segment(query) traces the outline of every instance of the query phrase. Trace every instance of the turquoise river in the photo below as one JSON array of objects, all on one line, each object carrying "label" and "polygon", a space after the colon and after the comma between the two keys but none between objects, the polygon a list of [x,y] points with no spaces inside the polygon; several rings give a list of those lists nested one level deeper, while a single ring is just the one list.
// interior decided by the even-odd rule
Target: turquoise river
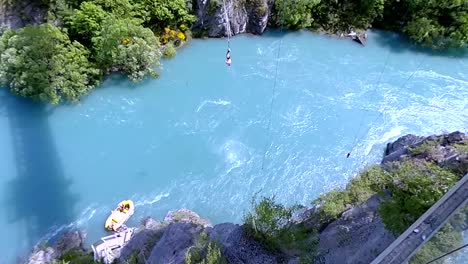
[{"label": "turquoise river", "polygon": [[[191,209],[215,223],[226,221],[241,222],[254,193],[274,195],[282,202],[308,204],[322,192],[344,185],[360,168],[380,162],[386,143],[408,133],[422,135],[468,129],[468,56],[461,54],[436,54],[415,48],[394,34],[372,30],[367,46],[363,47],[349,40],[332,38],[306,32],[280,34],[272,31],[261,36],[242,35],[231,39],[233,66],[229,68],[224,63],[226,39],[195,40],[170,61],[163,61],[160,78],[134,84],[118,75],[112,75],[97,89],[77,104],[53,107],[33,103],[10,95],[5,88],[0,90],[0,222],[3,234],[0,245],[3,250],[0,263],[11,263],[31,249],[40,240],[51,238],[65,228],[74,226],[86,229],[89,244],[106,234],[103,225],[111,209],[123,199],[130,198],[136,202],[136,213],[127,225],[137,225],[144,215],[162,219],[168,211],[184,207]],[[274,90],[275,74],[277,65],[277,82]]]}]

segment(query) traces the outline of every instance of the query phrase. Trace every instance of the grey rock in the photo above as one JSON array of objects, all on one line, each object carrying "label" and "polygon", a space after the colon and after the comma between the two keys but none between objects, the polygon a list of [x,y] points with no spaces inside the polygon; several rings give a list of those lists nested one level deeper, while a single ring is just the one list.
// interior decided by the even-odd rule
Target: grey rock
[{"label": "grey rock", "polygon": [[48,248],[36,251],[32,254],[26,263],[29,264],[46,264],[50,263],[56,258],[57,254],[54,250],[53,248],[49,247]]},{"label": "grey rock", "polygon": [[159,240],[162,236],[165,231],[161,228],[157,229],[145,229],[141,230],[135,234],[127,245],[121,250],[121,254],[119,259],[119,263],[125,263],[133,254],[137,254],[139,262],[144,263],[150,256],[154,246]]},{"label": "grey rock", "polygon": [[423,137],[417,136],[410,134],[401,137],[394,142],[392,143],[388,143],[386,148],[385,155],[388,155],[396,151],[400,151],[405,149],[410,146],[414,145],[420,142],[425,138]]},{"label": "grey rock", "polygon": [[21,0],[13,2],[15,4],[8,4],[7,1],[0,1],[0,28],[10,28],[15,29],[23,27],[30,24],[37,25],[45,22],[47,11],[47,6],[42,3],[42,1]]},{"label": "grey rock", "polygon": [[[451,146],[454,144],[458,144],[464,142],[466,138],[465,134],[457,131],[452,133],[438,136],[434,135],[425,138],[412,135],[407,135],[400,138],[396,141],[392,143],[388,143],[382,163],[383,164],[395,161],[400,161],[406,158],[411,157],[415,159],[430,161],[433,161],[443,166],[457,166],[455,161],[460,153]],[[409,152],[408,149],[420,146],[427,142],[436,142],[436,144],[430,152],[414,155]],[[449,159],[452,162],[448,162]]]},{"label": "grey rock", "polygon": [[85,235],[79,231],[73,230],[65,233],[59,238],[57,242],[50,246],[44,248],[36,247],[34,251],[25,263],[30,264],[46,264],[50,263],[55,259],[64,254],[72,250],[79,250],[84,252],[83,243]]},{"label": "grey rock", "polygon": [[252,239],[245,236],[242,226],[229,223],[215,225],[215,227],[208,230],[209,237],[223,245],[223,255],[228,259],[228,263],[235,264],[263,263],[267,264],[272,263],[281,263],[279,257],[267,251],[258,243]]},{"label": "grey rock", "polygon": [[201,226],[190,223],[173,223],[166,227],[162,236],[157,242],[153,248],[150,256],[145,263],[154,264],[164,264],[168,263],[177,264],[185,264],[185,256],[187,249],[191,247],[194,243],[194,239],[205,229]]},{"label": "grey rock", "polygon": [[156,230],[158,230],[165,226],[166,226],[166,224],[149,217],[144,219],[143,218],[142,224],[145,229]]},{"label": "grey rock", "polygon": [[192,28],[193,31],[196,35],[212,37],[225,37],[248,32],[256,34],[260,34],[264,32],[268,22],[269,8],[266,0],[260,0],[253,4],[253,1],[221,0],[196,0],[196,14],[198,19]]},{"label": "grey rock", "polygon": [[172,211],[168,212],[163,221],[169,224],[172,223],[191,223],[205,227],[207,227],[212,226],[210,222],[208,220],[202,219],[199,215],[192,211],[184,208],[176,211]]},{"label": "grey rock", "polygon": [[382,200],[378,195],[374,195],[365,203],[358,207],[353,208],[343,213],[341,217],[326,227],[320,234],[320,239],[318,251],[318,255],[314,263],[369,263],[381,252],[397,238],[394,235],[385,229],[381,218],[377,212]]}]

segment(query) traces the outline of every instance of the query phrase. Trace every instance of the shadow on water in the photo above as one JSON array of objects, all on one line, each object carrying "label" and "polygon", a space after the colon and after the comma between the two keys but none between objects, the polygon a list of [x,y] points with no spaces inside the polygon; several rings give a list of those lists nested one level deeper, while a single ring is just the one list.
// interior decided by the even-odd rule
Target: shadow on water
[{"label": "shadow on water", "polygon": [[53,110],[46,105],[35,103],[25,99],[10,95],[4,91],[0,91],[0,104],[2,112],[8,119],[9,123],[14,159],[16,163],[16,178],[7,184],[5,194],[8,221],[20,227],[21,238],[27,245],[31,246],[55,227],[69,223],[73,220],[73,209],[77,198],[68,191],[70,181],[66,179],[47,118]]},{"label": "shadow on water", "polygon": [[373,34],[372,40],[374,40],[380,46],[390,49],[391,52],[398,53],[409,52],[422,53],[426,55],[433,56],[447,57],[462,58],[468,58],[468,48],[455,48],[443,50],[436,50],[428,48],[424,48],[419,45],[410,42],[410,40],[405,36],[399,33],[380,30],[372,30]]}]

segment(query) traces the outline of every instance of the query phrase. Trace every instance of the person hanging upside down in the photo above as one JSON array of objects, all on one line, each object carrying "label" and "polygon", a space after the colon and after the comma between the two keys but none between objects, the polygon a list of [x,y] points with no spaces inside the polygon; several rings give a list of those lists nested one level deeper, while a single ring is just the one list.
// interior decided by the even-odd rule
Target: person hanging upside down
[{"label": "person hanging upside down", "polygon": [[230,48],[228,48],[226,55],[226,63],[229,67],[231,65],[232,61],[231,62],[231,57]]}]

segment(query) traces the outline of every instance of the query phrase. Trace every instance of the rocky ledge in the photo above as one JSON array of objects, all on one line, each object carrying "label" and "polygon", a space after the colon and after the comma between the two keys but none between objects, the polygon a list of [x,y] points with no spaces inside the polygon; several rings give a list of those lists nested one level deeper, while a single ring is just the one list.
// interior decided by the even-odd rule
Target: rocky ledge
[{"label": "rocky ledge", "polygon": [[[212,226],[209,222],[188,209],[182,209],[177,211],[169,212],[162,222],[150,218],[144,219],[131,240],[122,250],[118,263],[171,263],[178,264],[186,263],[188,252],[198,248],[204,247],[206,251],[208,241],[214,241],[219,247],[220,253],[228,263],[299,263],[299,258],[293,254],[282,251],[270,252],[261,244],[245,233],[244,226],[230,223],[225,223]],[[334,220],[319,227],[318,238],[318,244],[313,259],[313,263],[369,263],[398,237],[386,229],[378,212],[379,206],[386,198],[379,195],[373,195],[365,202],[358,206],[350,206]],[[406,135],[387,145],[382,163],[383,167],[391,162],[412,159],[416,161],[431,161],[441,166],[457,172],[459,176],[468,173],[468,140],[465,134],[458,132],[437,136],[422,137],[411,135]],[[57,243],[49,247],[36,248],[26,263],[33,264],[49,263],[54,259],[72,250],[85,254],[91,254],[82,247],[83,235],[77,231],[69,231]],[[312,223],[317,208],[307,208],[303,212],[296,221],[296,225]]]}]

